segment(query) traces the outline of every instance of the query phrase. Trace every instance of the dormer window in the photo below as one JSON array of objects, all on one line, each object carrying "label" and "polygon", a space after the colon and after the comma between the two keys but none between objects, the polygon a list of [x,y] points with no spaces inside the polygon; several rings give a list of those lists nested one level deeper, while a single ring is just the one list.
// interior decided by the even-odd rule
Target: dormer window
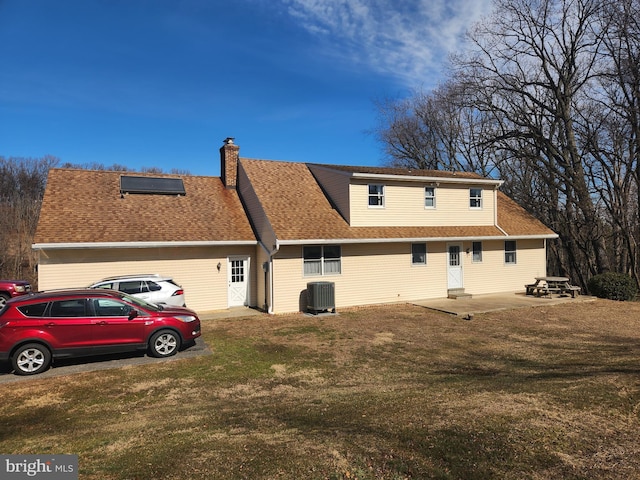
[{"label": "dormer window", "polygon": [[380,207],[380,208],[384,207],[384,185],[378,184],[368,184],[368,203],[369,207]]},{"label": "dormer window", "polygon": [[470,191],[470,201],[469,205],[471,209],[481,209],[482,207],[482,189],[480,188],[471,188]]},{"label": "dormer window", "polygon": [[435,187],[425,187],[425,205],[424,203],[425,208],[435,208]]}]

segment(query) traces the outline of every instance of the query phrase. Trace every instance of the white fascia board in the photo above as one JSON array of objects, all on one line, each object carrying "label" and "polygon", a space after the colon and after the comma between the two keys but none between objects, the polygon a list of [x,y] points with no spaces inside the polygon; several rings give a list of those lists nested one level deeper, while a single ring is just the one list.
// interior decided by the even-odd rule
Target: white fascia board
[{"label": "white fascia board", "polygon": [[356,244],[389,243],[424,242],[436,242],[469,241],[510,240],[554,239],[558,238],[558,234],[549,234],[545,235],[517,235],[511,236],[507,235],[501,236],[471,236],[449,237],[426,237],[404,238],[380,238],[358,239],[319,239],[297,240],[282,240],[278,242],[280,246],[323,244]]},{"label": "white fascia board", "polygon": [[492,186],[496,188],[500,186],[505,182],[502,180],[498,180],[479,178],[473,178],[437,177],[421,176],[399,175],[378,174],[358,173],[353,173],[352,177],[365,179],[376,180],[399,181],[441,184],[447,183],[448,184],[488,185]]},{"label": "white fascia board", "polygon": [[37,250],[72,249],[94,249],[99,248],[103,249],[118,248],[167,248],[190,247],[217,246],[246,246],[257,245],[258,242],[254,240],[247,240],[245,241],[207,241],[159,242],[95,242],[73,243],[44,243],[32,244],[32,249]]},{"label": "white fascia board", "polygon": [[463,177],[457,178],[452,172],[450,176],[435,177],[429,176],[395,175],[393,174],[379,174],[359,172],[353,172],[332,168],[331,165],[310,164],[310,168],[316,168],[329,171],[335,174],[339,174],[353,178],[377,180],[389,180],[413,182],[443,183],[460,184],[485,185],[491,185],[495,187],[501,186],[504,182],[503,180],[480,178],[475,178]]}]

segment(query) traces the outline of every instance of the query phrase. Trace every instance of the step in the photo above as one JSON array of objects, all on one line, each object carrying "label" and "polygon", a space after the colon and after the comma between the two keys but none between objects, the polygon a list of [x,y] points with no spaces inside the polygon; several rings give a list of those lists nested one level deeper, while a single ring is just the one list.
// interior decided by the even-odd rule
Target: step
[{"label": "step", "polygon": [[463,288],[461,289],[449,289],[448,292],[448,298],[452,299],[465,298],[472,298],[472,294],[468,293],[467,294]]}]

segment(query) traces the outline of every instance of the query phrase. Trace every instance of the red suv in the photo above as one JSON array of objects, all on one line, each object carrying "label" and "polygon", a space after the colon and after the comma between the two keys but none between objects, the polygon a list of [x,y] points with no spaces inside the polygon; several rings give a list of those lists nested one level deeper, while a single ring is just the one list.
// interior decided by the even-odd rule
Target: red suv
[{"label": "red suv", "polygon": [[176,354],[183,345],[194,340],[201,335],[199,318],[195,312],[186,308],[152,304],[118,291],[108,290],[84,289],[33,293],[9,300],[0,312],[0,361],[10,360],[15,373],[19,375],[30,375],[44,372],[51,365],[52,359],[139,350],[146,350],[151,356],[166,357]]}]

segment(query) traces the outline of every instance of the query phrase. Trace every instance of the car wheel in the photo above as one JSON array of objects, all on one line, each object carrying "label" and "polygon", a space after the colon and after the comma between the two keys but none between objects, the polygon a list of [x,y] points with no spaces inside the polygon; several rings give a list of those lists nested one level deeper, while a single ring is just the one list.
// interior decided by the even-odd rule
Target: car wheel
[{"label": "car wheel", "polygon": [[33,343],[24,345],[16,350],[11,359],[14,372],[18,375],[32,375],[40,373],[46,370],[49,366],[51,362],[51,354],[48,348],[40,344]]},{"label": "car wheel", "polygon": [[0,308],[2,308],[10,298],[7,294],[3,293],[0,293]]},{"label": "car wheel", "polygon": [[181,341],[179,335],[173,331],[169,330],[163,330],[155,333],[151,338],[149,344],[149,349],[151,356],[158,357],[167,357],[176,354],[180,347]]}]

